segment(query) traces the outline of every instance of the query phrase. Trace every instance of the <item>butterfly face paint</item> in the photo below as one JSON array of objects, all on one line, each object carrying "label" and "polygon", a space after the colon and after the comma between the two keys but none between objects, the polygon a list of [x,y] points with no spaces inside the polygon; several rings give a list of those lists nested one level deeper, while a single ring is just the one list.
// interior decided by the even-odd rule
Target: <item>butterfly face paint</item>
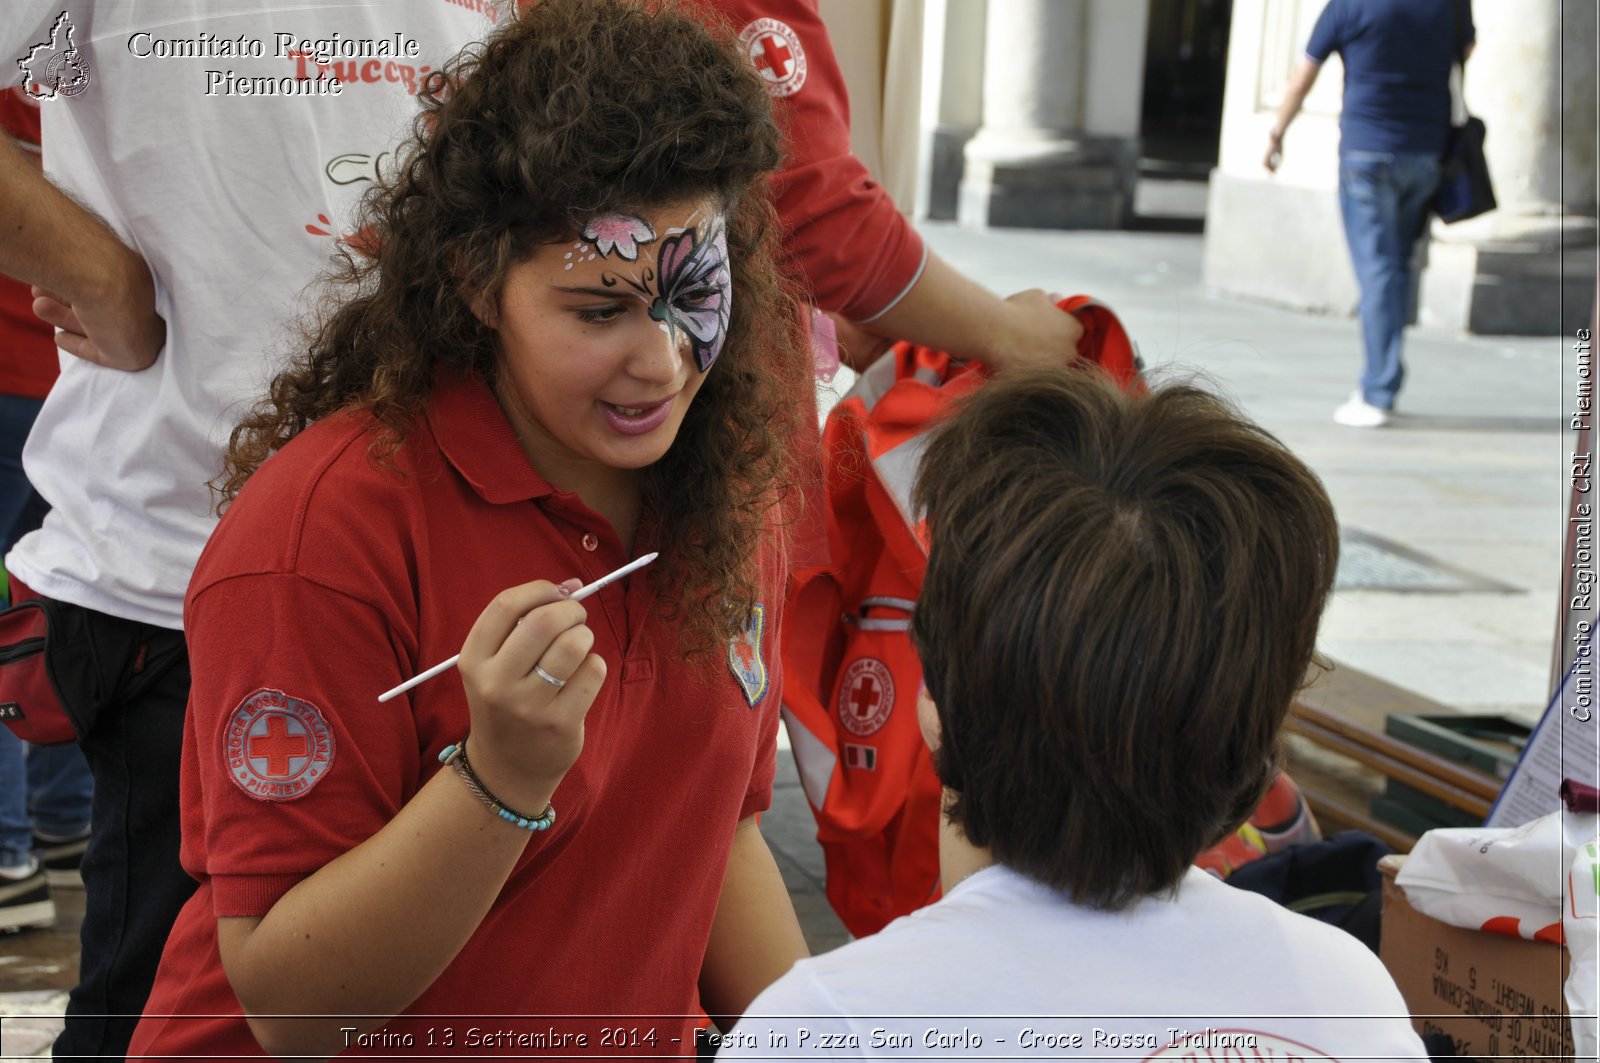
[{"label": "butterfly face paint", "polygon": [[[675,337],[681,330],[689,339],[699,370],[707,372],[720,354],[726,336],[731,308],[731,275],[728,262],[725,220],[719,213],[700,225],[673,231],[659,243],[655,268],[646,267],[635,277],[607,278],[608,285],[620,279],[649,300],[649,315]],[[613,214],[592,217],[579,232],[601,257],[613,256],[631,262],[639,259],[640,246],[656,241],[656,231],[643,219],[631,215]]]},{"label": "butterfly face paint", "polygon": [[674,331],[680,328],[689,335],[696,362],[702,372],[707,371],[720,354],[726,335],[731,307],[731,285],[724,219],[719,214],[698,230],[692,228],[663,240],[658,258],[659,285],[649,310],[650,316]]}]

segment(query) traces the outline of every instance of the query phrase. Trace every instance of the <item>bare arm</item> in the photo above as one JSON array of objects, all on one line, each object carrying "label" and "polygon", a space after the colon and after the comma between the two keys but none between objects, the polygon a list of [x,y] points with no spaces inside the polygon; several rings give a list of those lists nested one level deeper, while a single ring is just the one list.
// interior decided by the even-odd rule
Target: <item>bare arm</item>
[{"label": "bare arm", "polygon": [[156,359],[165,340],[165,323],[156,312],[154,282],[145,261],[102,222],[65,195],[44,176],[34,160],[6,138],[0,137],[0,271],[37,288],[36,314],[64,331],[57,343],[73,355],[104,366],[130,371],[148,368]]},{"label": "bare arm", "polygon": [[[451,768],[436,773],[383,829],[283,894],[264,917],[218,919],[218,943],[222,964],[258,1041],[272,1055],[330,1056],[347,1047],[340,1026],[370,1033],[405,1008],[439,977],[481,923],[533,835],[495,816]],[[583,719],[605,676],[580,604],[561,600],[551,583],[539,582],[505,591],[480,617],[462,650],[460,667],[473,720],[468,752],[474,771],[495,796],[528,815],[538,815],[582,748]],[[533,673],[534,662],[569,681],[558,691]]]},{"label": "bare arm", "polygon": [[1074,357],[1082,327],[1072,315],[1060,311],[1043,291],[1034,288],[1002,299],[954,269],[930,251],[922,275],[900,301],[873,321],[862,324],[860,328],[888,340],[907,339],[963,358],[982,361],[997,371],[1011,365],[1068,362]]},{"label": "bare arm", "polygon": [[[218,919],[218,946],[225,971],[256,1038],[270,1055],[326,1058],[346,1048],[340,1027],[371,1033],[403,1009],[437,979],[482,922],[531,835],[493,816],[450,769],[439,771],[383,830],[284,894],[265,917]],[[329,1017],[297,1019],[282,1017],[297,1014]]]},{"label": "bare arm", "polygon": [[781,875],[754,817],[742,820],[737,827],[700,978],[701,1004],[723,1030],[728,1030],[760,992],[788,971],[795,961],[810,955]]},{"label": "bare arm", "polygon": [[1303,57],[1292,74],[1277,112],[1275,122],[1269,134],[1268,151],[1262,162],[1269,172],[1275,172],[1282,160],[1283,139],[1288,129],[1300,111],[1320,72],[1321,65],[1307,57]]}]

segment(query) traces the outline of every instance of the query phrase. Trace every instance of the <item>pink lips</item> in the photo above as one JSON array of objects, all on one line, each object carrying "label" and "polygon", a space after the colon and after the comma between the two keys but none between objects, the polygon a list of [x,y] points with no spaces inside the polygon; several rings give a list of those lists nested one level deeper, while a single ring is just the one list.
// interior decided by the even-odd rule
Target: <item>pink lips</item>
[{"label": "pink lips", "polygon": [[670,417],[677,397],[673,397],[654,404],[624,407],[601,401],[596,403],[611,429],[626,435],[641,435],[657,429]]}]

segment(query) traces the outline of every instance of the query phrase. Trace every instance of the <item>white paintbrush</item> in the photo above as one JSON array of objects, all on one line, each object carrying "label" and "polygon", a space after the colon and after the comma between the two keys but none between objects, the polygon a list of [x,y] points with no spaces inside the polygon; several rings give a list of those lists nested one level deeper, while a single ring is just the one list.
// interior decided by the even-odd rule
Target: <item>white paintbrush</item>
[{"label": "white paintbrush", "polygon": [[[657,552],[651,552],[573,592],[568,601],[581,601],[607,586],[652,562],[659,556]],[[379,695],[377,701],[385,702],[456,665],[459,661],[460,653],[443,661]]]}]

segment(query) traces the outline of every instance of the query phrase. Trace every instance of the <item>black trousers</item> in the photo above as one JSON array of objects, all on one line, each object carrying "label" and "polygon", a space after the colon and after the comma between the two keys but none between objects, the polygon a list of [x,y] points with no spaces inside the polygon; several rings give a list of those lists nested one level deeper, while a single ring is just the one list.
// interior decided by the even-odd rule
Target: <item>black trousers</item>
[{"label": "black trousers", "polygon": [[123,1058],[147,999],[168,934],[181,907],[198,886],[179,865],[179,768],[190,673],[183,633],[85,610],[88,632],[84,668],[93,670],[100,712],[80,744],[95,781],[91,837],[80,868],[86,893],[82,928],[80,981],[69,996],[65,1028],[53,1046],[54,1059]]}]

